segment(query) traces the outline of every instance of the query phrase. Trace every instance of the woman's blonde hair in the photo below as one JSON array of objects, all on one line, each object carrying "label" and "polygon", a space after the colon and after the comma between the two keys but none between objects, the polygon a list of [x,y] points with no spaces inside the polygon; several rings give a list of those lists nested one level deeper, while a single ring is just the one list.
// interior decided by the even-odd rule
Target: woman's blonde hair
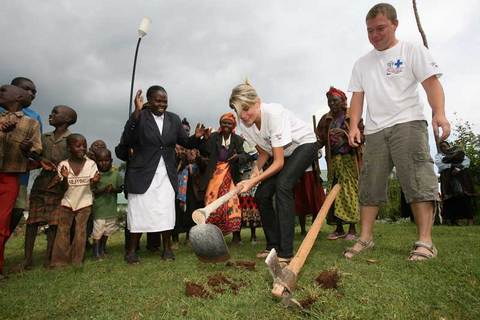
[{"label": "woman's blonde hair", "polygon": [[238,112],[242,110],[246,110],[256,103],[259,97],[256,91],[247,79],[244,84],[240,84],[233,88],[232,91],[229,102],[230,107]]}]

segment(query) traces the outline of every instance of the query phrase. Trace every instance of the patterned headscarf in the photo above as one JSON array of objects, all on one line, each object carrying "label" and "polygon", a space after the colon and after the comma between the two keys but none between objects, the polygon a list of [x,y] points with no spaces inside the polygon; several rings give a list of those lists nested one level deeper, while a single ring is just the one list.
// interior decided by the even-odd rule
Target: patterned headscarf
[{"label": "patterned headscarf", "polygon": [[[219,123],[221,124],[222,120],[229,120],[233,122],[233,126],[232,131],[233,133],[235,129],[237,124],[236,119],[233,113],[229,112],[224,114],[220,117]],[[221,132],[222,132],[222,129],[220,125],[220,127],[218,131]]]},{"label": "patterned headscarf", "polygon": [[346,102],[347,100],[347,98],[345,94],[342,90],[337,89],[332,86],[331,86],[329,90],[326,94],[327,98],[330,96],[337,96],[341,98],[342,100]]}]

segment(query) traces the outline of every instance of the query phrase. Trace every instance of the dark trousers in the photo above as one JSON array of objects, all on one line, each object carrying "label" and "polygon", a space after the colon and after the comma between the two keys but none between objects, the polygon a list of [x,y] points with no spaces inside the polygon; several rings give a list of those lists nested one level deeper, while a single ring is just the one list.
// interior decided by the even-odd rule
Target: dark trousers
[{"label": "dark trousers", "polygon": [[[285,158],[284,166],[280,172],[273,176],[265,180],[259,185],[255,194],[255,198],[260,212],[261,220],[265,235],[267,244],[266,249],[270,250],[275,247],[279,257],[285,258],[289,258],[293,257],[293,249],[295,218],[294,187],[305,171],[317,157],[318,147],[318,143],[309,143],[297,147],[290,157]],[[275,194],[276,213],[274,209],[273,198]]]}]

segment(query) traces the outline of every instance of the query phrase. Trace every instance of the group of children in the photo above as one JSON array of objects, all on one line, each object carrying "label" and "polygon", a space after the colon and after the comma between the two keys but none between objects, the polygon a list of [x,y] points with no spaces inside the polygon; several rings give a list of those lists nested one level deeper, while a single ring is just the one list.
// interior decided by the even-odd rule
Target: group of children
[{"label": "group of children", "polygon": [[94,257],[101,258],[105,253],[107,237],[117,230],[117,194],[123,190],[122,178],[118,170],[112,167],[112,157],[104,142],[95,141],[87,155],[87,141],[83,135],[69,132],[69,127],[77,121],[77,115],[74,109],[68,106],[60,105],[53,108],[49,118],[49,124],[54,127],[53,131],[41,134],[41,122],[30,115],[35,112],[28,107],[35,97],[36,91],[34,83],[28,78],[15,78],[10,85],[0,86],[0,105],[2,109],[0,115],[0,278],[4,277],[3,272],[4,250],[6,242],[20,220],[15,213],[20,203],[26,203],[26,193],[21,192],[20,181],[21,176],[33,169],[41,168],[39,175],[34,180],[29,199],[29,210],[25,233],[25,259],[21,267],[28,270],[33,264],[33,251],[39,227],[47,224],[47,247],[44,265],[48,267],[58,267],[70,264],[80,265],[84,258],[87,236],[91,234],[87,230],[89,218],[93,217],[93,239]]}]

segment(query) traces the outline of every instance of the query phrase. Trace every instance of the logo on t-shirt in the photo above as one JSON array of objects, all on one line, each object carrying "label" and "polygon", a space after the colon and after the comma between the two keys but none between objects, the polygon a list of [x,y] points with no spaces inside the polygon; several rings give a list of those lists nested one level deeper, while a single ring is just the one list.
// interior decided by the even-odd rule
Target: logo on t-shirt
[{"label": "logo on t-shirt", "polygon": [[405,65],[404,59],[400,57],[390,61],[387,64],[386,75],[388,76],[393,75],[397,75],[403,72]]}]

